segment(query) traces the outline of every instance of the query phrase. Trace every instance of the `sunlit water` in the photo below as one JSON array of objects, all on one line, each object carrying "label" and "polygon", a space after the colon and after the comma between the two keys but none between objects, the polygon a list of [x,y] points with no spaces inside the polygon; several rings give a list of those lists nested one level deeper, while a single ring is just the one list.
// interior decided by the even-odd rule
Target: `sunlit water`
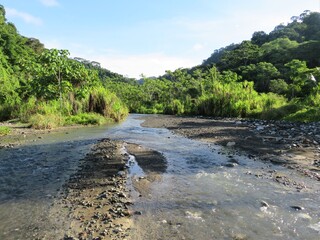
[{"label": "sunlit water", "polygon": [[[98,138],[107,137],[140,144],[163,153],[168,162],[167,171],[162,174],[161,180],[153,183],[150,195],[140,198],[135,195],[133,210],[142,212],[141,216],[136,216],[132,239],[320,239],[320,200],[319,183],[299,176],[288,170],[251,160],[243,156],[231,156],[241,164],[231,168],[223,166],[230,160],[228,154],[217,154],[225,150],[213,146],[174,135],[165,129],[142,128],[139,115],[131,115],[124,123],[113,127],[87,128],[69,131],[69,134],[61,133],[49,134],[35,142],[29,141],[23,145],[13,149],[0,149],[0,239],[34,239],[38,238],[59,239],[62,233],[58,217],[52,213],[51,205],[65,180],[77,169],[79,160],[86,154]],[[269,180],[258,178],[252,173],[259,172],[262,168],[279,171],[289,175],[298,182],[303,182],[312,189],[299,192]],[[305,208],[299,212],[289,206],[301,206]],[[134,163],[134,171],[141,174],[142,170]],[[263,202],[268,203],[268,207],[263,207]]]},{"label": "sunlit water", "polygon": [[[110,130],[108,134],[112,137],[140,144],[162,152],[168,160],[168,167],[160,182],[153,183],[151,194],[147,197],[137,198],[134,207],[135,211],[141,211],[143,215],[135,217],[135,226],[134,239],[320,239],[320,187],[318,182],[302,177],[292,171],[276,166],[249,159],[243,156],[232,156],[239,164],[232,168],[224,166],[230,159],[230,154],[218,154],[224,151],[216,146],[198,142],[174,135],[165,129],[143,128],[139,126],[142,121],[132,116],[130,120]],[[265,170],[267,171],[276,170],[280,173],[287,174],[296,182],[306,184],[310,189],[299,192],[271,180],[258,178],[254,174]],[[299,212],[290,206],[300,206],[305,208]],[[264,207],[266,202],[269,207]]]}]

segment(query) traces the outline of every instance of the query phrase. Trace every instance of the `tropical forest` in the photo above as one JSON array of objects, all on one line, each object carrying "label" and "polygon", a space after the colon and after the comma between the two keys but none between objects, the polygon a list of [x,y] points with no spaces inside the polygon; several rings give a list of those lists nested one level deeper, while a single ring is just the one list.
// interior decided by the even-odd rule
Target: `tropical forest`
[{"label": "tropical forest", "polygon": [[289,23],[276,26],[270,33],[259,31],[254,32],[250,40],[230,44],[215,51],[199,65],[186,69],[180,68],[157,77],[147,77],[142,75],[140,80],[126,77],[103,68],[97,61],[80,58],[70,58],[69,50],[48,49],[37,39],[20,35],[18,30],[13,23],[6,21],[6,10],[1,5],[0,12],[0,121],[16,120],[35,128],[43,129],[76,124],[101,124],[114,121],[121,121],[130,113],[162,114],[219,117],[233,117],[311,122],[320,120],[320,13],[305,11],[299,16],[292,17]]}]

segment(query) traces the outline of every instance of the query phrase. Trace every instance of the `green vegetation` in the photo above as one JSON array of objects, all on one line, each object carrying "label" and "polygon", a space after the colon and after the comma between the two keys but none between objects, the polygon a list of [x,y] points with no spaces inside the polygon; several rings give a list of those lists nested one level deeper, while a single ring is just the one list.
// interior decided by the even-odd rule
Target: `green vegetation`
[{"label": "green vegetation", "polygon": [[0,82],[1,86],[0,91],[0,121],[19,118],[21,122],[25,122],[36,128],[52,128],[69,124],[102,124],[111,120],[118,121],[125,118],[128,113],[128,109],[114,93],[104,88],[99,78],[99,72],[94,69],[89,69],[81,62],[69,58],[69,53],[67,50],[45,49],[38,39],[22,37],[18,32],[13,24],[6,21],[4,8],[0,5]]},{"label": "green vegetation", "polygon": [[99,114],[95,113],[83,113],[71,116],[70,116],[65,119],[65,125],[81,124],[82,125],[102,125],[108,122],[112,122],[112,119],[107,119],[103,116]]},{"label": "green vegetation", "polygon": [[168,71],[162,76],[137,80],[124,77],[101,67],[99,63],[80,58],[70,59],[68,50],[46,49],[38,39],[22,37],[13,24],[5,20],[5,10],[0,4],[0,121],[19,118],[21,122],[28,123],[35,128],[53,128],[59,126],[77,124],[103,124],[110,121],[120,121],[126,117],[129,111],[133,113],[192,115],[201,115],[219,117],[249,117],[269,119],[282,119],[298,121],[320,121],[320,13],[306,11],[298,17],[293,17],[288,25],[280,25],[268,34],[260,31],[253,34],[251,40],[227,46],[216,51],[200,65],[190,69],[178,69],[174,71]]},{"label": "green vegetation", "polygon": [[11,129],[9,127],[5,126],[0,126],[0,136],[8,135],[11,131]]},{"label": "green vegetation", "polygon": [[115,81],[107,78],[103,79],[104,86],[113,91],[126,103],[131,112],[144,113],[186,114],[222,117],[251,117],[269,119],[285,119],[297,121],[320,121],[319,115],[320,101],[319,89],[320,83],[320,13],[306,11],[298,17],[293,17],[291,22],[286,25],[280,25],[268,34],[264,32],[255,32],[250,41],[244,41],[238,44],[232,44],[216,51],[200,65],[190,69],[178,69],[173,72],[168,71],[165,75],[157,78],[144,78],[139,83],[130,81]]}]

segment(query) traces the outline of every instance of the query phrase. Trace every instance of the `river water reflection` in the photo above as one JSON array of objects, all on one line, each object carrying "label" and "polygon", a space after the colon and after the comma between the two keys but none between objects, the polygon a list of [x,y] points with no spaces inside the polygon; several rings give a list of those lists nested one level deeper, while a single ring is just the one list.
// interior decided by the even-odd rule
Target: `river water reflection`
[{"label": "river water reflection", "polygon": [[[140,144],[163,153],[168,162],[167,170],[162,176],[161,180],[152,183],[150,196],[135,199],[134,210],[143,212],[142,216],[136,216],[133,234],[133,239],[320,239],[319,183],[297,175],[289,170],[255,161],[242,156],[232,156],[239,164],[232,168],[224,166],[230,159],[229,154],[218,154],[224,151],[218,147],[177,136],[165,129],[144,128],[140,126],[140,115],[130,115],[126,121],[112,127],[83,128],[64,133],[52,133],[35,142],[29,141],[21,146],[11,149],[0,149],[0,239],[34,239],[38,238],[57,239],[63,235],[63,223],[59,221],[60,217],[50,207],[63,183],[77,169],[79,160],[87,153],[96,140],[105,137]],[[267,169],[271,171],[275,170],[288,175],[297,182],[302,182],[310,188],[300,192],[263,178],[258,178],[254,173]],[[305,208],[299,212],[290,206],[300,206]]]}]

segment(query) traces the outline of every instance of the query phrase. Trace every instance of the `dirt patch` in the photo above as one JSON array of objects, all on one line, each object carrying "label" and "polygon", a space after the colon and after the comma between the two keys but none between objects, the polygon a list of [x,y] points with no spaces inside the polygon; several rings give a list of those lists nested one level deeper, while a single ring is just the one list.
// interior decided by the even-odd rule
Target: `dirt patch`
[{"label": "dirt patch", "polygon": [[234,119],[216,119],[193,117],[180,117],[160,115],[160,116],[152,116],[146,117],[142,126],[146,127],[163,128],[167,128],[175,133],[189,138],[203,141],[225,146],[230,152],[240,151],[249,157],[271,162],[274,164],[279,164],[296,170],[316,180],[320,180],[320,144],[320,123],[302,124],[279,121],[267,121]]}]

